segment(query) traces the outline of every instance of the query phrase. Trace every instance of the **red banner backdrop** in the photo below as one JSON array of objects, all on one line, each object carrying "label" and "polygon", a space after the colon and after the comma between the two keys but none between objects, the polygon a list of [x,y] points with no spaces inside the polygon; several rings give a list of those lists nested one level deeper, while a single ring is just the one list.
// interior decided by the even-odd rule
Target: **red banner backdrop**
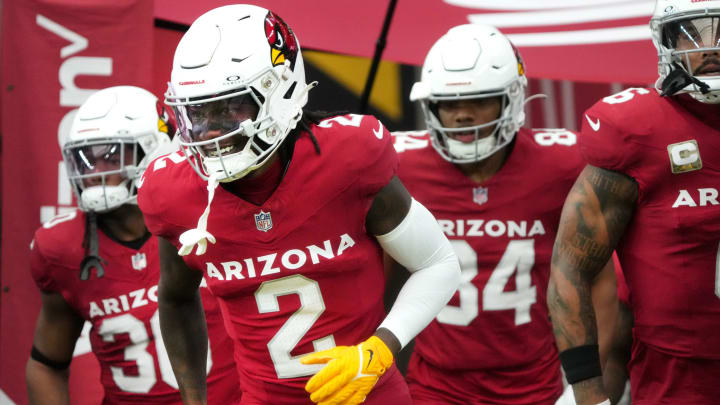
[{"label": "red banner backdrop", "polygon": [[[657,73],[657,56],[650,39],[649,20],[656,0],[399,0],[387,39],[387,47],[382,58],[408,64],[421,65],[430,46],[452,26],[472,22],[495,25],[517,45],[531,70],[529,76],[535,78],[589,82],[649,83],[655,80]],[[297,33],[301,46],[337,53],[371,57],[383,23],[389,0],[343,1],[329,0],[317,0],[302,2],[295,0],[254,0],[249,2],[272,10],[282,17]],[[239,2],[232,0],[155,0],[155,18],[188,25],[204,12],[219,6]]]},{"label": "red banner backdrop", "polygon": [[[0,403],[27,403],[24,379],[25,364],[30,352],[35,321],[39,308],[40,294],[34,286],[29,273],[28,251],[34,230],[45,220],[73,205],[73,198],[61,162],[58,139],[66,133],[77,108],[93,92],[102,88],[122,84],[150,87],[152,76],[153,3],[143,0],[115,0],[111,2],[84,0],[3,0],[2,7],[2,217],[2,282],[0,328]],[[77,357],[71,369],[73,404],[99,403],[97,369],[89,355]],[[87,347],[80,344],[75,353],[86,351]]]}]

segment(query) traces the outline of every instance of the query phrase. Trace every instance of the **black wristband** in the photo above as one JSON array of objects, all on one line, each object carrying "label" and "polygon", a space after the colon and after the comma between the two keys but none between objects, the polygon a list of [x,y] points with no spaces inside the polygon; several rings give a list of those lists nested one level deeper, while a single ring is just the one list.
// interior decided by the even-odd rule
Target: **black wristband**
[{"label": "black wristband", "polygon": [[599,353],[598,344],[593,345],[585,345],[572,348],[564,351],[559,354],[560,360],[567,379],[568,383],[572,384],[595,377],[601,376],[602,372],[599,357]]},{"label": "black wristband", "polygon": [[65,362],[60,362],[52,360],[48,358],[43,354],[33,345],[31,351],[31,358],[53,369],[61,371],[67,369],[71,363],[71,359]]}]

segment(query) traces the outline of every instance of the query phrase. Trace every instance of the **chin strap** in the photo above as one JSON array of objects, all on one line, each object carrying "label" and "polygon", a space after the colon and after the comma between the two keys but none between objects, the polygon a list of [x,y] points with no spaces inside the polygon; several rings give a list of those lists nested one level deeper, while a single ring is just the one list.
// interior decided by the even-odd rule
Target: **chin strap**
[{"label": "chin strap", "polygon": [[100,278],[104,276],[104,268],[103,263],[107,264],[107,262],[99,256],[99,250],[97,232],[97,214],[93,211],[86,212],[86,215],[85,239],[83,244],[85,249],[85,256],[80,265],[80,279],[84,281],[89,279],[91,271],[93,267],[96,269],[97,277]]},{"label": "chin strap", "polygon": [[548,98],[547,94],[539,93],[537,94],[535,94],[526,98],[523,105],[527,105],[530,101],[532,101],[536,99],[540,99],[547,100]]},{"label": "chin strap", "polygon": [[207,242],[209,241],[214,244],[216,241],[215,237],[207,231],[207,223],[211,208],[211,204],[214,197],[214,193],[219,183],[217,178],[217,174],[213,172],[208,179],[207,189],[208,191],[208,202],[206,207],[198,222],[197,227],[184,232],[179,236],[179,241],[182,245],[178,252],[179,256],[185,256],[192,252],[193,248],[197,245],[196,255],[203,255],[207,249]]},{"label": "chin strap", "polygon": [[687,73],[685,69],[684,69],[675,62],[671,65],[674,67],[663,81],[661,87],[661,96],[671,96],[691,84],[695,84],[699,89],[702,94],[708,94],[710,91],[708,85],[691,75]]}]

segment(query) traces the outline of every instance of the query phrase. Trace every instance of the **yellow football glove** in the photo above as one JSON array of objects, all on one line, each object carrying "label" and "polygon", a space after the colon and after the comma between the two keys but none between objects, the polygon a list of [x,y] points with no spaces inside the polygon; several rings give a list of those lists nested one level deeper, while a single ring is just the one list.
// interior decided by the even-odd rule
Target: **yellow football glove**
[{"label": "yellow football glove", "polygon": [[328,350],[312,353],[301,358],[301,364],[317,364],[328,363],[306,383],[305,390],[311,394],[310,399],[314,402],[323,405],[345,404],[352,405],[362,403],[379,378],[393,363],[393,354],[382,340],[374,335],[357,346],[339,346]]}]

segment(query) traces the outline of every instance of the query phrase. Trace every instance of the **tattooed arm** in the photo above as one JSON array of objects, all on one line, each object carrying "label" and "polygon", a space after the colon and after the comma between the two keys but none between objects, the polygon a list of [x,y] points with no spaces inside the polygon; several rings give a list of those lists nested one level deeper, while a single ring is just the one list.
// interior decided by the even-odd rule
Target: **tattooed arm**
[{"label": "tattooed arm", "polygon": [[[566,199],[553,252],[547,299],[557,346],[560,352],[580,346],[598,344],[598,334],[591,294],[591,286],[596,276],[610,259],[612,253],[632,216],[638,194],[638,187],[634,180],[622,174],[588,165],[582,172]],[[599,403],[607,399],[601,376],[574,383],[573,390],[578,405],[590,405]]]},{"label": "tattooed arm", "polygon": [[159,236],[159,251],[161,266],[161,274],[158,290],[158,302],[162,337],[175,375],[184,404],[207,404],[206,366],[208,338],[205,317],[198,288],[202,277],[202,272],[190,269],[178,254],[174,246]]},{"label": "tattooed arm", "polygon": [[631,309],[625,305],[622,301],[619,301],[617,307],[617,319],[609,349],[608,358],[604,368],[603,377],[604,385],[611,401],[614,405],[622,398],[628,378],[627,365],[631,357],[633,316]]},{"label": "tattooed arm", "polygon": [[593,302],[593,307],[596,315],[598,332],[598,340],[600,360],[603,370],[608,358],[612,343],[613,335],[616,326],[618,311],[617,285],[613,260],[611,258],[602,270],[595,278],[591,287],[591,294]]}]

